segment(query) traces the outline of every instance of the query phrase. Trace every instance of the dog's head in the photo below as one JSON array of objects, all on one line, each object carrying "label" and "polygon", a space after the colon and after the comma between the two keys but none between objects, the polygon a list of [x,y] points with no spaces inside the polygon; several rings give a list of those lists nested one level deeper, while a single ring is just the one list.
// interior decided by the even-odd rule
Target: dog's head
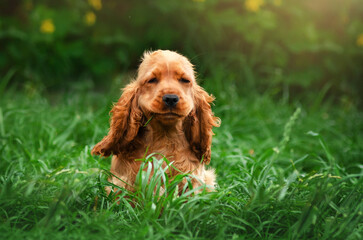
[{"label": "dog's head", "polygon": [[185,135],[190,144],[191,148],[199,159],[203,159],[205,163],[209,163],[211,155],[212,126],[219,126],[219,119],[215,117],[211,110],[210,104],[214,99],[197,84],[195,77],[193,66],[186,57],[172,51],[159,50],[152,52],[145,52],[138,71],[137,79],[126,86],[121,97],[111,111],[112,117],[110,130],[107,136],[93,148],[92,153],[107,156],[111,154],[117,154],[127,148],[137,136],[139,132],[148,120],[155,121],[166,127],[176,124],[181,121]]},{"label": "dog's head", "polygon": [[150,53],[145,53],[141,64],[138,71],[138,76],[136,82],[139,82],[139,91],[138,104],[147,118],[152,118],[165,124],[172,124],[176,121],[187,117],[194,107],[193,90],[196,83],[192,64],[183,56],[171,51],[159,51],[161,50]]}]

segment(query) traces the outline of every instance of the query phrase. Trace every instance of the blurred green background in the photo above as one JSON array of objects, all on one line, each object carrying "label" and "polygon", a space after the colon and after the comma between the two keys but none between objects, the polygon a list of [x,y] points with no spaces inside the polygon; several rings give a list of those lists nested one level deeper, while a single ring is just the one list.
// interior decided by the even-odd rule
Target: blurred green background
[{"label": "blurred green background", "polygon": [[294,98],[314,97],[318,92],[323,98],[350,104],[361,104],[361,98],[363,74],[363,7],[362,0],[189,0],[180,1],[160,0],[136,0],[132,1],[100,0],[65,0],[61,1],[31,0],[0,0],[0,74],[3,80],[2,87],[27,88],[38,91],[67,88],[77,82],[82,82],[91,87],[110,86],[118,79],[136,69],[143,50],[168,49],[175,50],[189,57],[196,66],[201,83],[210,76],[221,84],[229,84],[237,89],[242,94],[253,92],[270,94],[277,97],[289,95]]}]

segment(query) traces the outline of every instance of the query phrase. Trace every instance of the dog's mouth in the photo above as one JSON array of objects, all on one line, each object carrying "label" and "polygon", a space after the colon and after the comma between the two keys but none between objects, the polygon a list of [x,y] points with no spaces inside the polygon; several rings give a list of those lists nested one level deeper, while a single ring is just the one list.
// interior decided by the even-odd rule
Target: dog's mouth
[{"label": "dog's mouth", "polygon": [[173,119],[182,117],[182,116],[173,112],[168,112],[166,113],[158,113],[154,114],[157,116],[155,117],[160,117],[166,119]]}]

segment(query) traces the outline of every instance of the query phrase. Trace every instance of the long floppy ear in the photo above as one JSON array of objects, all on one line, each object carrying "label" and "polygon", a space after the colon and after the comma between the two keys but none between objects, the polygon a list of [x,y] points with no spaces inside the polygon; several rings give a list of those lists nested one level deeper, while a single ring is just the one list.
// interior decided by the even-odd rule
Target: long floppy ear
[{"label": "long floppy ear", "polygon": [[138,107],[136,94],[137,96],[138,88],[136,82],[132,82],[124,88],[123,93],[118,101],[114,106],[110,112],[112,113],[112,118],[110,122],[110,129],[107,136],[106,136],[97,144],[96,144],[91,153],[95,155],[108,156],[112,154],[118,154],[122,150],[137,136],[139,128],[142,124],[143,116],[141,109]]},{"label": "long floppy ear", "polygon": [[210,103],[213,103],[214,97],[203,90],[203,88],[197,85],[195,88],[194,95],[195,107],[189,115],[184,122],[184,131],[193,151],[195,152],[199,160],[203,159],[203,163],[209,164],[211,159],[211,148],[213,132],[211,128],[220,126],[220,119],[217,117],[215,117],[211,109]]}]

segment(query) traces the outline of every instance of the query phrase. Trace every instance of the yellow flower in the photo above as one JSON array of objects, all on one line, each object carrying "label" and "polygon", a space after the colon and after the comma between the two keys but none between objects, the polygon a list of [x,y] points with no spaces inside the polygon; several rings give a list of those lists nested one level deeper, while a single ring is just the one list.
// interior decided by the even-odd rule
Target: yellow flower
[{"label": "yellow flower", "polygon": [[96,20],[96,14],[95,16],[94,12],[90,11],[86,13],[84,19],[87,25],[91,26],[92,24],[93,26]]},{"label": "yellow flower", "polygon": [[254,155],[255,152],[254,149],[250,149],[249,152],[250,155]]},{"label": "yellow flower", "polygon": [[43,33],[50,34],[54,32],[55,31],[55,27],[53,23],[52,19],[46,19],[44,20],[43,20],[40,27],[40,31]]},{"label": "yellow flower", "polygon": [[282,0],[274,0],[273,3],[275,6],[280,6],[282,4]]},{"label": "yellow flower", "polygon": [[356,42],[358,46],[363,47],[363,33],[362,33],[358,36],[357,41],[358,42]]},{"label": "yellow flower", "polygon": [[264,0],[246,0],[245,2],[245,6],[248,11],[255,12],[259,11],[260,8],[263,4],[264,6]]},{"label": "yellow flower", "polygon": [[88,0],[89,5],[91,5],[95,10],[99,10],[102,9],[102,4],[101,0]]}]

